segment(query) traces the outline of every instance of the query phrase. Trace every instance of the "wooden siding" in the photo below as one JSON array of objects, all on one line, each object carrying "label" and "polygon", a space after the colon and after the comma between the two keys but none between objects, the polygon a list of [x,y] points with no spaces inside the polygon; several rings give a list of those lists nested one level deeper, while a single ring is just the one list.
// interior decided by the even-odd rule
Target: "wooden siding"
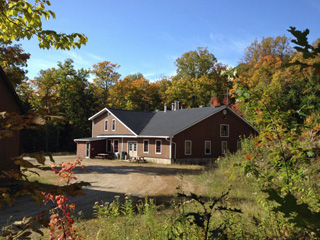
[{"label": "wooden siding", "polygon": [[[11,160],[11,158],[19,156],[20,152],[20,132],[15,130],[14,136],[0,139],[0,170],[8,170],[16,167]],[[20,101],[14,91],[12,87],[8,85],[9,81],[2,76],[3,72],[0,68],[0,112],[14,112],[22,114],[23,112]]]},{"label": "wooden siding", "polygon": [[[224,115],[222,111],[204,120],[193,126],[174,136],[173,140],[176,144],[176,158],[179,159],[202,158],[215,158],[222,155],[221,147],[222,141],[227,141],[228,145],[228,150],[231,152],[235,152],[237,149],[237,141],[239,140],[239,136],[243,136],[247,137],[251,134],[256,135],[257,133],[247,124],[241,119],[230,111],[228,109],[225,120]],[[229,124],[229,137],[220,137],[220,124]],[[192,146],[191,155],[185,155],[185,140],[192,140]],[[205,141],[211,141],[211,154],[207,155],[205,153]],[[174,152],[173,157],[174,159]]]},{"label": "wooden siding", "polygon": [[[92,137],[96,137],[100,134],[133,134],[128,128],[121,123],[112,115],[107,116],[107,113],[103,113],[103,114],[99,116],[93,120],[93,126]],[[116,127],[115,131],[112,131],[112,120],[115,119],[116,123]],[[108,129],[106,132],[104,128],[105,124],[105,120],[108,120]]]},{"label": "wooden siding", "polygon": [[[128,142],[137,142],[137,156],[141,156],[153,158],[159,158],[169,159],[170,157],[170,146],[169,141],[168,141],[164,139],[159,139],[155,138],[149,139],[149,152],[144,154],[143,149],[143,140],[147,139],[145,138],[107,138],[111,140],[112,140],[112,147],[113,145],[113,140],[115,139],[119,140],[118,151],[120,155],[122,151],[128,153]],[[107,139],[104,139],[100,141],[94,141],[90,142],[90,158],[94,158],[98,153],[105,153],[107,149],[106,148]],[[82,142],[78,142],[77,145],[77,157],[84,158],[85,158],[86,150],[86,142],[84,141]],[[161,154],[157,154],[155,151],[155,142],[156,140],[160,140],[162,141],[161,150]]]},{"label": "wooden siding", "polygon": [[[106,151],[106,141],[107,140],[103,139],[99,141],[92,141],[88,143],[90,144],[89,149],[89,158],[93,158],[99,153],[105,153]],[[82,142],[77,142],[77,157],[82,158],[86,158],[86,144],[89,142],[84,141],[80,141]]]},{"label": "wooden siding", "polygon": [[81,158],[85,158],[86,156],[86,142],[77,142],[77,157]]}]

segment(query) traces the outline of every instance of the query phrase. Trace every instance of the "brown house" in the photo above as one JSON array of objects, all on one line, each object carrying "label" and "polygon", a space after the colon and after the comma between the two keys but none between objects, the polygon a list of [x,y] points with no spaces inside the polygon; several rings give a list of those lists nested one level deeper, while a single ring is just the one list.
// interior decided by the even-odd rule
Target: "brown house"
[{"label": "brown house", "polygon": [[234,152],[239,148],[240,138],[258,134],[258,131],[244,119],[227,106],[221,106],[217,107],[205,107],[189,109],[181,109],[173,111],[167,111],[145,112],[124,110],[105,108],[88,119],[92,121],[92,137],[80,139],[75,139],[77,146],[77,156],[83,158],[93,158],[99,153],[108,153],[121,158],[143,157],[149,161],[168,164],[176,162],[204,162],[214,159],[223,154],[227,151]]},{"label": "brown house", "polygon": [[[0,113],[5,112],[9,112],[7,113],[14,112],[20,114],[24,114],[24,108],[19,98],[9,80],[1,67],[0,68]],[[19,156],[20,152],[19,143],[20,145],[20,135],[19,131],[16,131],[13,137],[0,138],[0,170],[8,170],[13,168],[13,162],[9,159]]]}]

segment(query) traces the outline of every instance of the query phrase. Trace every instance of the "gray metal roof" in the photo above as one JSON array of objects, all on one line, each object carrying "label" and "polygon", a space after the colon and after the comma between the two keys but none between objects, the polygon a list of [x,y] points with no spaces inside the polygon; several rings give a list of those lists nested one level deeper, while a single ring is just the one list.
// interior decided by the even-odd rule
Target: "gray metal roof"
[{"label": "gray metal roof", "polygon": [[103,139],[101,138],[96,138],[88,137],[86,138],[74,139],[75,142],[81,142],[86,141],[84,142],[98,141]]},{"label": "gray metal roof", "polygon": [[120,136],[118,135],[125,136],[130,136],[128,137],[133,136],[137,136],[133,134],[99,134],[97,137],[101,139],[101,137],[107,137]]},{"label": "gray metal roof", "polygon": [[[135,111],[106,108],[101,111],[90,118],[89,117],[90,121],[104,112],[108,111],[121,121],[124,125],[131,129],[136,135],[141,136],[160,136],[167,137],[172,136],[186,129],[210,116],[215,114],[220,111],[226,108],[226,106],[219,107],[207,107],[187,109],[182,109],[174,111],[170,111],[162,112],[164,111],[150,112]],[[99,137],[101,137],[106,134],[100,134]]]},{"label": "gray metal roof", "polygon": [[224,105],[220,107],[207,107],[187,109],[179,109],[181,110],[163,112],[163,111],[156,112],[152,119],[148,123],[140,133],[139,135],[146,136],[172,136],[188,128],[214,114],[226,108]]},{"label": "gray metal roof", "polygon": [[154,116],[156,112],[146,112],[140,111],[124,110],[108,108],[109,112],[110,112],[118,118],[124,124],[128,127],[139,136],[140,133]]}]

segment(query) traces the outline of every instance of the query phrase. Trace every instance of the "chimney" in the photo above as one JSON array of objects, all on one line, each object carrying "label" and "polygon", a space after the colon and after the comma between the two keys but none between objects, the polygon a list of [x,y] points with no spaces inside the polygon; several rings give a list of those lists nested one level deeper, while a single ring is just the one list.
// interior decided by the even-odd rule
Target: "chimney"
[{"label": "chimney", "polygon": [[218,96],[214,96],[213,97],[212,96],[210,100],[209,104],[210,102],[210,107],[212,107],[221,106],[221,105],[217,97]]},{"label": "chimney", "polygon": [[168,111],[167,110],[167,104],[165,102],[164,107],[164,112]]},{"label": "chimney", "polygon": [[228,95],[226,94],[225,96],[224,94],[223,105],[227,105],[228,106],[230,102],[229,101]]}]

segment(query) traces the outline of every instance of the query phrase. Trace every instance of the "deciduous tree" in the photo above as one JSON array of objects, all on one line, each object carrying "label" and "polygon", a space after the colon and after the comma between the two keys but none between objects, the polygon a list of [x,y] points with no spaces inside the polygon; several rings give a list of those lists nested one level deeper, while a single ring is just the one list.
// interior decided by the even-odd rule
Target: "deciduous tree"
[{"label": "deciduous tree", "polygon": [[116,63],[114,64],[109,61],[104,61],[97,64],[93,65],[93,69],[89,71],[92,73],[96,76],[94,79],[94,81],[98,88],[97,90],[97,94],[102,100],[102,104],[101,108],[105,107],[107,102],[108,94],[110,86],[111,86],[118,82],[119,79],[121,75],[115,70],[121,66]]},{"label": "deciduous tree", "polygon": [[55,18],[55,13],[52,11],[47,9],[52,3],[48,0],[36,0],[32,1],[22,0],[0,0],[0,39],[5,40],[3,41],[24,39],[26,38],[30,40],[33,36],[36,36],[39,42],[39,47],[47,49],[51,47],[58,49],[62,49],[79,48],[88,41],[87,37],[83,34],[77,33],[68,34],[62,33],[58,33],[52,30],[46,30],[42,28],[43,18],[47,21],[51,18]]},{"label": "deciduous tree", "polygon": [[0,64],[14,87],[15,87],[21,83],[26,77],[27,70],[24,69],[24,67],[27,67],[27,61],[30,57],[30,54],[24,52],[24,51],[21,46],[17,44],[13,45],[9,42],[3,42],[0,38]]}]

